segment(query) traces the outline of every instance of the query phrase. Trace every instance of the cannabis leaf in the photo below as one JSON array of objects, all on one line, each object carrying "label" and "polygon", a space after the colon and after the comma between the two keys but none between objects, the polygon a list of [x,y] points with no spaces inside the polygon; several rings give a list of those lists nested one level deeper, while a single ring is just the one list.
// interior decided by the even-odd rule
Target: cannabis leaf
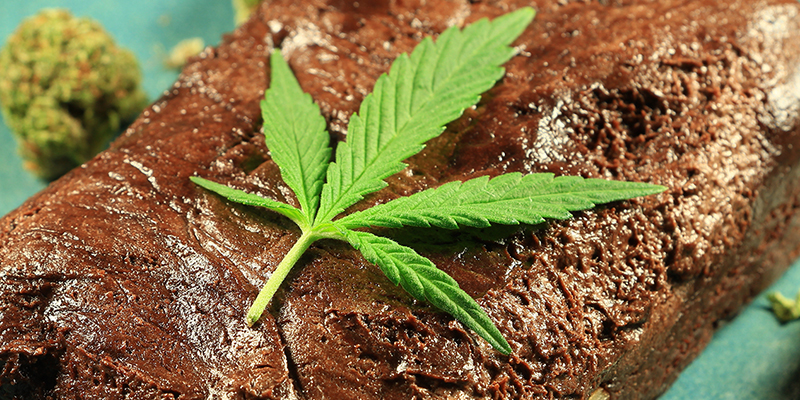
[{"label": "cannabis leaf", "polygon": [[281,214],[295,221],[298,225],[302,225],[306,219],[304,214],[299,210],[287,204],[279,202],[253,194],[230,188],[224,185],[198,177],[192,176],[189,180],[200,186],[217,193],[233,201],[241,204],[264,207]]},{"label": "cannabis leaf", "polygon": [[506,354],[511,353],[511,348],[500,332],[473,298],[460,289],[457,282],[448,275],[440,270],[428,259],[420,255],[410,248],[401,245],[387,238],[381,237],[365,232],[346,230],[345,236],[350,244],[364,255],[365,259],[378,265],[393,284],[399,284],[408,292],[418,300],[425,301],[449,313],[472,329],[498,350]]},{"label": "cannabis leaf", "polygon": [[550,173],[524,175],[517,173],[508,173],[490,180],[485,176],[463,182],[453,182],[406,197],[397,199],[344,217],[336,221],[337,225],[347,229],[374,226],[397,228],[403,226],[429,227],[434,226],[450,229],[458,229],[459,225],[477,227],[488,227],[491,223],[508,224],[536,224],[544,222],[545,218],[564,219],[572,217],[570,212],[592,208],[597,204],[663,192],[662,187],[641,183],[622,182],[566,176],[554,178]]},{"label": "cannabis leaf", "polygon": [[358,113],[351,117],[346,141],[338,144],[334,162],[328,164],[331,152],[323,118],[310,96],[304,94],[278,49],[271,56],[271,82],[262,105],[266,143],[283,179],[296,195],[300,208],[244,192],[195,176],[192,181],[235,202],[265,207],[290,218],[300,227],[302,234],[269,278],[248,312],[247,323],[252,326],[259,318],[289,271],[313,242],[320,239],[346,240],[369,261],[378,265],[392,283],[400,285],[415,298],[429,303],[450,314],[504,354],[511,353],[511,347],[479,304],[459,287],[456,281],[418,253],[389,239],[356,229],[371,227],[434,226],[456,229],[462,226],[484,227],[492,224],[542,223],[546,218],[566,219],[574,211],[588,209],[597,204],[656,193],[665,190],[661,186],[575,177],[555,177],[551,174],[523,175],[516,173],[449,183],[333,220],[348,207],[387,185],[383,180],[405,167],[404,160],[418,153],[427,141],[442,133],[446,124],[457,118],[505,73],[501,66],[515,54],[510,45],[530,23],[536,13],[530,8],[524,8],[491,21],[484,19],[461,30],[449,27],[435,42],[429,38],[422,41],[409,56],[401,55],[377,81],[372,94],[364,99]]},{"label": "cannabis leaf", "polygon": [[382,75],[376,83],[373,92],[363,100],[358,114],[352,117],[348,127],[347,141],[338,145],[335,162],[330,165],[322,194],[319,221],[329,221],[367,194],[383,188],[386,184],[383,179],[400,171],[406,166],[402,161],[418,153],[427,141],[441,134],[445,125],[459,117],[465,109],[477,103],[482,93],[491,88],[505,72],[501,65],[514,56],[515,50],[508,45],[519,36],[535,15],[530,8],[502,16],[490,22],[484,18],[461,31],[453,27],[441,34],[435,44],[430,38],[424,39],[414,50],[410,57],[404,54],[398,57],[392,65],[388,75]]},{"label": "cannabis leaf", "polygon": [[282,178],[295,194],[303,212],[309,223],[313,221],[316,213],[321,189],[330,158],[329,135],[326,130],[326,122],[310,95],[302,91],[298,82],[281,55],[280,50],[275,50],[271,59],[272,76],[270,89],[266,93],[261,105],[264,124],[265,142],[271,153],[273,159],[280,168]]}]

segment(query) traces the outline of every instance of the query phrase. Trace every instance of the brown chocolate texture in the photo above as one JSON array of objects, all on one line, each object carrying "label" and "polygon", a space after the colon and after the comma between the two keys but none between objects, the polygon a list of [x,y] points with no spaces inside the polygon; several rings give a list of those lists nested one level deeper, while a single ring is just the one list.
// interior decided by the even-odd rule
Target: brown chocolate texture
[{"label": "brown chocolate texture", "polygon": [[268,84],[270,48],[280,45],[304,88],[319,102],[335,141],[345,138],[347,121],[376,79],[399,53],[410,51],[422,37],[526,5],[523,1],[378,1],[372,2],[275,0],[262,5],[256,17],[186,67],[178,81],[105,152],[53,184],[0,221],[0,398],[272,398],[276,399],[541,398],[586,398],[600,389],[615,399],[653,398],[665,390],[681,370],[706,345],[718,323],[733,314],[788,266],[800,250],[798,141],[800,125],[800,9],[795,0],[537,2],[538,17],[516,43],[521,52],[507,64],[507,76],[392,179],[387,189],[369,197],[358,208],[452,181],[516,171],[554,173],[648,182],[668,186],[668,192],[575,214],[575,219],[536,226],[460,230],[389,230],[382,232],[419,250],[457,280],[488,311],[515,351],[504,357],[450,317],[412,299],[344,243],[319,241],[302,259],[259,324],[251,330],[242,319],[252,299],[299,234],[291,222],[271,212],[230,203],[191,184],[188,177],[198,175],[277,200],[296,204],[263,142],[258,102]]}]

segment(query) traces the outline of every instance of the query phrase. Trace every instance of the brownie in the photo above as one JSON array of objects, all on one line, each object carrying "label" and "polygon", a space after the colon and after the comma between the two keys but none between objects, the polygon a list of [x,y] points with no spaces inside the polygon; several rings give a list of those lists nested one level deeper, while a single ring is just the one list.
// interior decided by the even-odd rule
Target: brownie
[{"label": "brownie", "polygon": [[347,120],[397,54],[410,51],[423,37],[529,4],[522,1],[321,1],[274,0],[264,3],[252,19],[185,67],[179,79],[105,152],[60,179],[0,220],[0,398],[175,399],[351,399],[468,398],[645,399],[658,397],[707,343],[717,327],[784,271],[800,250],[800,5],[794,0],[537,1],[537,19],[515,43],[520,53],[506,64],[506,76],[420,153],[382,190],[351,209],[355,210],[455,180],[519,171],[648,182],[669,187],[664,193],[574,213],[574,219],[537,225],[458,230],[404,229],[380,231],[429,257],[482,305],[514,349],[505,357],[448,315],[414,300],[344,242],[318,241],[299,262],[259,323],[250,329],[243,320],[251,301],[300,233],[290,220],[267,210],[232,203],[189,182],[197,175],[282,202],[296,204],[263,142],[259,104],[269,80],[269,53],[279,45],[303,87],[320,104],[334,142],[345,139]]}]

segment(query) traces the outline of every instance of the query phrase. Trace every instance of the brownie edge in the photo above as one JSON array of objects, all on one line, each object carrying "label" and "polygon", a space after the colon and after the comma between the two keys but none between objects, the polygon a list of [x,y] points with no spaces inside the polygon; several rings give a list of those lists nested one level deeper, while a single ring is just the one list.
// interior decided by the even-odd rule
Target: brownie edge
[{"label": "brownie edge", "polygon": [[530,3],[521,1],[273,1],[265,2],[251,20],[186,66],[178,80],[107,151],[63,177],[0,220],[0,399],[90,398],[455,399],[572,398],[650,399],[659,396],[708,342],[715,329],[788,267],[800,251],[800,165],[800,5],[795,1],[635,1],[597,2],[537,1],[537,19],[516,42],[520,53],[506,64],[506,76],[420,153],[381,191],[368,197],[357,209],[453,181],[518,171],[649,182],[670,188],[664,193],[575,213],[574,219],[533,226],[448,231],[408,229],[382,232],[430,257],[484,307],[514,349],[510,356],[503,356],[447,315],[414,300],[344,243],[320,241],[303,257],[259,324],[251,329],[242,320],[256,293],[300,234],[290,221],[270,212],[230,203],[193,185],[188,178],[195,175],[296,205],[261,137],[259,102],[268,84],[269,52],[279,45],[303,87],[319,103],[334,141],[345,138],[347,121],[377,78],[399,53],[410,51],[423,37],[485,17],[492,18]]}]

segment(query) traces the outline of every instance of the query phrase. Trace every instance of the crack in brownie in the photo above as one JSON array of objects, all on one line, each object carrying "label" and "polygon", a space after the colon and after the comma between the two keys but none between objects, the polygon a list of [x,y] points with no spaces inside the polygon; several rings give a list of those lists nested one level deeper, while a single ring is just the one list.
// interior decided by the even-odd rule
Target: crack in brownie
[{"label": "crack in brownie", "polygon": [[576,213],[574,219],[533,226],[448,231],[408,229],[382,232],[430,257],[484,307],[514,349],[505,357],[447,315],[414,300],[344,243],[320,241],[303,257],[258,325],[251,329],[243,322],[248,305],[299,234],[292,222],[270,211],[233,204],[194,185],[187,179],[195,174],[283,202],[296,203],[264,145],[258,104],[268,84],[269,51],[279,45],[303,87],[319,103],[335,141],[344,139],[348,118],[398,53],[410,51],[424,36],[528,5],[525,1],[299,1],[277,0],[264,3],[250,21],[186,66],[178,81],[102,154],[60,179],[0,221],[0,398],[183,398],[351,399],[494,398],[648,399],[660,395],[710,339],[716,327],[784,271],[800,250],[800,166],[800,6],[795,0],[735,1],[537,1],[537,19],[517,41],[520,53],[506,64],[506,76],[420,153],[384,190],[370,196],[354,210],[451,181],[518,171],[648,182],[669,187],[665,193]]}]

